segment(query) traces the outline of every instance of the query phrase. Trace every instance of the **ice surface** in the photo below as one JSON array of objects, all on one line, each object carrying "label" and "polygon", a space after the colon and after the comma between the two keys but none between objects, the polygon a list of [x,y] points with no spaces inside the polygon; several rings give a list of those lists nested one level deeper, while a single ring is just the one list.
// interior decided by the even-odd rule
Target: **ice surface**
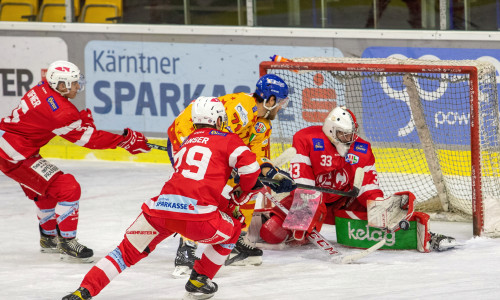
[{"label": "ice surface", "polygon": [[[346,265],[337,265],[327,261],[321,252],[311,245],[292,248],[266,247],[262,266],[240,267],[223,267],[213,280],[219,284],[219,291],[213,299],[428,299],[500,299],[500,239],[472,238],[472,225],[468,223],[431,222],[432,231],[454,236],[463,246],[455,250],[425,254],[414,251],[378,251],[354,264]],[[138,215],[142,201],[158,194],[170,169],[168,165],[94,161],[51,160],[64,171],[75,175],[82,187],[78,240],[94,250],[97,260],[115,248],[122,238],[125,230]],[[43,254],[39,252],[39,236],[34,204],[26,198],[17,184],[0,173],[0,299],[60,299],[77,288],[83,277],[94,264],[72,264],[59,261],[59,254]],[[115,278],[95,299],[181,299],[184,293],[185,280],[171,278],[178,238],[168,238],[151,255]],[[334,226],[325,225],[321,231],[324,236],[335,241]],[[343,252],[359,251],[340,247]],[[198,254],[203,250],[201,245]]]}]

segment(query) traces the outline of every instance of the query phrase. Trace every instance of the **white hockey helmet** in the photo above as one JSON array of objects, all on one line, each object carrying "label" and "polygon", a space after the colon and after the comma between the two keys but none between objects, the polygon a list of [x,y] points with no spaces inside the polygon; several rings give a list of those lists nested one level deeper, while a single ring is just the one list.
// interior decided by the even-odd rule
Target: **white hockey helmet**
[{"label": "white hockey helmet", "polygon": [[213,126],[216,126],[218,118],[221,117],[222,121],[221,128],[225,127],[228,121],[228,118],[226,113],[225,108],[221,101],[215,97],[202,97],[197,98],[192,105],[192,118],[193,124],[205,124]]},{"label": "white hockey helmet", "polygon": [[342,157],[345,157],[351,145],[357,138],[358,125],[356,119],[354,115],[351,111],[344,107],[335,107],[328,115],[324,122],[322,129],[324,133],[336,148],[339,153]]},{"label": "white hockey helmet", "polygon": [[57,90],[58,84],[61,82],[63,82],[68,90],[68,92],[71,88],[71,83],[77,81],[80,86],[79,92],[84,90],[85,82],[83,74],[80,73],[80,69],[72,63],[67,61],[55,61],[49,65],[46,75],[47,82],[48,82],[51,88],[58,92],[62,95],[65,95]]}]

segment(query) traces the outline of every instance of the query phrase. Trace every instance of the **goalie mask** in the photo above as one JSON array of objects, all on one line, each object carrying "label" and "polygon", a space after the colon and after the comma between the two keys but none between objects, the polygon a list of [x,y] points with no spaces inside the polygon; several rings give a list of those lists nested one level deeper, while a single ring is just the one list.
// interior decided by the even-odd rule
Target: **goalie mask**
[{"label": "goalie mask", "polygon": [[[270,112],[277,107],[286,108],[289,100],[288,95],[288,87],[286,83],[279,76],[272,74],[266,74],[259,79],[256,85],[256,89],[255,93],[261,97],[264,101],[263,105],[268,111],[265,117],[266,119]],[[267,104],[271,96],[275,96],[275,104],[272,106],[268,106]]]},{"label": "goalie mask", "polygon": [[[49,83],[50,87],[59,93],[63,96],[71,91],[71,86],[73,82],[78,82],[80,87],[77,92],[83,91],[85,86],[85,80],[83,74],[80,73],[80,70],[77,66],[70,62],[64,61],[56,61],[48,66],[46,76],[47,82]],[[60,92],[57,88],[60,82],[63,82],[68,92],[64,93]]]},{"label": "goalie mask", "polygon": [[354,115],[351,111],[344,107],[335,107],[329,114],[325,120],[324,124],[322,129],[324,133],[336,148],[339,154],[344,158],[347,153],[351,145],[357,138],[357,134],[358,126],[356,119]]},{"label": "goalie mask", "polygon": [[221,129],[225,127],[228,121],[224,106],[221,101],[217,98],[213,97],[198,97],[194,102],[192,106],[192,118],[193,124],[203,124],[210,125],[216,127],[218,118],[221,117]]}]

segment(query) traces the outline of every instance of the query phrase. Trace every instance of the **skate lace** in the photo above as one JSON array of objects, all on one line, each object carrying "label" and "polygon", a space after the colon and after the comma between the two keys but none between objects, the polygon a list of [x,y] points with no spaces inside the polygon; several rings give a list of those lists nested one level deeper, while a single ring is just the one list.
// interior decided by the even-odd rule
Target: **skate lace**
[{"label": "skate lace", "polygon": [[190,247],[189,246],[187,250],[186,253],[187,251],[187,256],[195,260],[200,260],[200,258],[199,257],[195,255],[195,248]]},{"label": "skate lace", "polygon": [[256,249],[250,245],[244,237],[240,236],[239,240],[240,246],[246,250],[251,250]]},{"label": "skate lace", "polygon": [[66,243],[70,248],[78,253],[80,253],[85,247],[85,246],[77,242],[77,240],[76,238],[71,240],[66,242]]}]

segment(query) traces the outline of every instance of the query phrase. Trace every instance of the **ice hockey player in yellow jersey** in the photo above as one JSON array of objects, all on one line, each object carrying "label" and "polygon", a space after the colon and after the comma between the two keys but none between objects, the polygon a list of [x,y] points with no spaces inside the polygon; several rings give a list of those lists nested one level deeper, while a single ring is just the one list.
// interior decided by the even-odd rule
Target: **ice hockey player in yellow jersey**
[{"label": "ice hockey player in yellow jersey", "polygon": [[[237,93],[224,95],[217,98],[224,104],[228,118],[228,124],[224,131],[232,132],[238,134],[249,148],[255,153],[263,175],[267,177],[281,180],[280,184],[271,186],[275,192],[288,192],[295,188],[295,184],[288,174],[274,167],[270,161],[270,137],[272,129],[271,120],[275,119],[280,109],[284,109],[288,103],[288,86],[279,76],[272,74],[267,74],[258,79],[254,93]],[[168,129],[168,143],[169,155],[173,165],[173,157],[179,150],[183,142],[194,130],[191,118],[191,110],[192,106],[190,103],[179,115]],[[238,265],[258,265],[262,263],[262,250],[252,247],[242,235],[225,264]],[[199,259],[195,256],[196,245],[194,242],[181,238],[175,261],[174,277],[179,277],[189,274],[195,259]],[[256,201],[249,201],[244,207],[239,207],[248,228]],[[227,185],[227,195],[231,189]],[[229,185],[234,185],[230,181]]]}]

